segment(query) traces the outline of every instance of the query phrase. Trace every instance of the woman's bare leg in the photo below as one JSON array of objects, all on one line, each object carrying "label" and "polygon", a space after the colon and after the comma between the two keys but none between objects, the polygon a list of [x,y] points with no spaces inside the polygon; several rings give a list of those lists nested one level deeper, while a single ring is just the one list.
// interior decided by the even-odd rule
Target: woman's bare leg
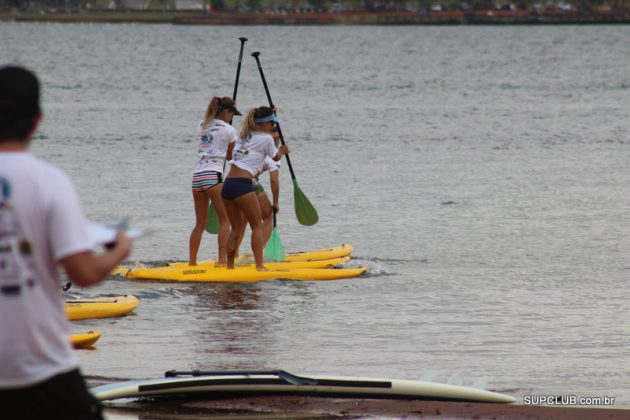
[{"label": "woman's bare leg", "polygon": [[219,264],[225,265],[227,262],[227,243],[230,232],[230,222],[222,197],[221,199],[222,184],[219,184],[210,188],[209,193],[210,199],[215,209],[219,223],[219,231],[217,236],[218,250],[217,255]]},{"label": "woman's bare leg", "polygon": [[189,244],[189,265],[197,265],[197,256],[203,234],[207,221],[209,210],[209,195],[207,190],[202,192],[193,191],[193,195],[196,221],[195,225],[190,235]]},{"label": "woman's bare leg", "polygon": [[272,233],[273,229],[273,212],[271,203],[266,193],[264,192],[257,196],[259,204],[261,210],[262,222],[263,248],[265,247]]},{"label": "woman's bare leg", "polygon": [[247,224],[247,222],[244,218],[244,214],[243,216],[241,212],[242,218],[242,223],[239,227],[239,231],[237,232],[238,236],[238,242],[236,247],[236,251],[235,258],[238,258],[240,254],[240,246],[244,237]]},{"label": "woman's bare leg", "polygon": [[[262,193],[257,195],[257,199],[259,200],[259,204],[261,209],[262,219],[263,248],[267,243],[271,235],[273,229],[272,208],[266,193]],[[245,235],[245,230],[248,222],[244,220],[241,226],[241,231],[239,231],[239,244],[238,242],[236,257],[238,257],[239,253],[240,245]]]},{"label": "woman's bare leg", "polygon": [[234,200],[224,200],[223,203],[230,222],[231,227],[226,245],[227,249],[226,262],[228,269],[234,269],[235,260],[239,245],[242,239],[240,237],[243,233],[245,229],[244,227],[245,221],[240,208]]},{"label": "woman's bare leg", "polygon": [[252,192],[237,198],[235,202],[241,210],[249,223],[252,230],[251,237],[251,245],[255,260],[256,268],[260,270],[265,269],[263,262],[263,249],[264,247],[262,233],[262,218],[259,203],[254,192]]}]

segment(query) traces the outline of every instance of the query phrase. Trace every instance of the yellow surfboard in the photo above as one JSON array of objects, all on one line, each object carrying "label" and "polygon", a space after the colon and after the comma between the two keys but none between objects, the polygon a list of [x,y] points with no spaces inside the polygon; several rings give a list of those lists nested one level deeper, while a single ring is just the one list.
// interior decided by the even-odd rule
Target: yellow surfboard
[{"label": "yellow surfboard", "polygon": [[238,260],[236,270],[227,270],[223,267],[218,267],[215,260],[204,261],[195,266],[190,266],[185,262],[173,263],[165,267],[157,267],[153,268],[138,266],[132,268],[118,267],[113,270],[111,274],[133,279],[159,280],[193,282],[254,282],[275,279],[308,280],[334,280],[359,276],[368,269],[364,267],[354,268],[330,268],[336,265],[349,261],[353,249],[351,245],[343,244],[335,247],[301,252],[286,253],[284,262],[266,262],[265,266],[269,271],[258,272],[254,268],[251,255],[244,255]]},{"label": "yellow surfboard", "polygon": [[335,247],[308,251],[294,252],[285,254],[285,261],[289,262],[294,261],[307,261],[324,260],[343,257],[350,256],[353,250],[352,246],[347,244],[343,244]]},{"label": "yellow surfboard", "polygon": [[64,307],[69,320],[79,320],[101,318],[117,317],[126,315],[133,311],[139,304],[140,300],[136,297],[132,295],[123,295],[125,296],[108,297],[88,299],[70,300],[65,302]]},{"label": "yellow surfboard", "polygon": [[307,281],[326,281],[357,277],[366,272],[368,267],[349,268],[287,269],[270,269],[262,271],[247,267],[240,267],[230,270],[223,268],[196,266],[185,266],[183,267],[136,267],[127,271],[123,276],[129,279],[142,280],[155,280],[179,282],[223,282],[227,283],[254,282],[277,279],[283,279]]},{"label": "yellow surfboard", "polygon": [[[329,268],[346,262],[350,260],[350,256],[344,256],[344,257],[322,260],[289,261],[285,262],[265,262],[264,264],[267,269],[285,269],[308,268]],[[217,265],[216,260],[209,260],[198,263],[197,267],[203,266],[205,268],[224,268],[221,266]],[[239,268],[254,268],[256,264],[248,262],[237,262],[235,265]],[[169,264],[169,267],[178,268],[190,267],[187,262],[178,262]]]},{"label": "yellow surfboard", "polygon": [[101,336],[101,332],[97,331],[90,331],[86,333],[79,333],[71,335],[70,340],[72,344],[75,349],[84,349],[93,347],[95,343],[99,340]]}]

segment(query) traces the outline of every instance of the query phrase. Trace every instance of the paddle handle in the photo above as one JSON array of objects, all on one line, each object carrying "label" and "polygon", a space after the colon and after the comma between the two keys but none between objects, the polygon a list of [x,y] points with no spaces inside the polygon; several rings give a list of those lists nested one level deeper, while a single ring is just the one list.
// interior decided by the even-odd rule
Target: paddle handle
[{"label": "paddle handle", "polygon": [[[273,102],[271,98],[269,90],[259,58],[261,52],[255,52],[251,54],[256,59],[258,69],[260,74],[268,101],[271,108],[274,108]],[[295,180],[296,178],[290,159],[289,155],[287,154],[285,155],[292,179]],[[276,123],[276,125],[281,143],[284,145],[286,144],[283,136],[281,128],[279,123]]]},{"label": "paddle handle", "polygon": [[233,93],[232,98],[235,102],[236,100],[237,94],[240,75],[242,61],[244,49],[244,45],[245,43],[248,39],[244,37],[240,37],[239,39],[241,43],[238,62],[237,66],[237,70],[235,80]]}]

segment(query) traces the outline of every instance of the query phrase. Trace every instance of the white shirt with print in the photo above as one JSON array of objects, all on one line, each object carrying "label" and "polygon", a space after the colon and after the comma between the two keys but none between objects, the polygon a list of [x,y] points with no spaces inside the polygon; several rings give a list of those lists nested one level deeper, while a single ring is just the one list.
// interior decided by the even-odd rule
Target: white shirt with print
[{"label": "white shirt with print", "polygon": [[253,132],[248,139],[239,139],[233,153],[233,164],[251,173],[253,177],[262,172],[266,157],[272,158],[277,154],[278,150],[271,135],[260,132]]},{"label": "white shirt with print", "polygon": [[0,156],[0,389],[29,386],[74,369],[78,367],[78,360],[70,343],[70,326],[64,309],[58,263],[61,258],[93,249],[88,235],[87,224],[72,182],[61,170],[26,152],[2,152]]},{"label": "white shirt with print", "polygon": [[196,140],[198,147],[198,159],[196,163],[194,172],[197,173],[205,171],[215,171],[223,174],[228,145],[236,141],[238,136],[235,128],[222,120],[214,119],[205,126],[202,120],[197,127]]}]

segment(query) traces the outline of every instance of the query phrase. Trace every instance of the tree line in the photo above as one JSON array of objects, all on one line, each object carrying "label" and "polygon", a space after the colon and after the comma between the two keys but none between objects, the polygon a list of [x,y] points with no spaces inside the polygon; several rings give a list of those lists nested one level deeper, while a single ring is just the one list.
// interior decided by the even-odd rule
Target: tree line
[{"label": "tree line", "polygon": [[[224,11],[256,11],[297,12],[332,12],[355,11],[428,11],[437,9],[442,10],[486,10],[499,9],[530,10],[550,8],[559,8],[566,10],[586,11],[604,8],[617,9],[630,9],[630,0],[557,0],[553,1],[545,0],[395,0],[199,0],[205,5],[210,5],[212,10],[217,12]],[[58,10],[71,9],[80,10],[89,7],[93,9],[106,8],[112,8],[123,10],[129,7],[125,0],[93,0],[96,4],[88,0],[0,0],[0,10]],[[145,0],[151,4],[151,9],[176,9],[175,0]]]}]

